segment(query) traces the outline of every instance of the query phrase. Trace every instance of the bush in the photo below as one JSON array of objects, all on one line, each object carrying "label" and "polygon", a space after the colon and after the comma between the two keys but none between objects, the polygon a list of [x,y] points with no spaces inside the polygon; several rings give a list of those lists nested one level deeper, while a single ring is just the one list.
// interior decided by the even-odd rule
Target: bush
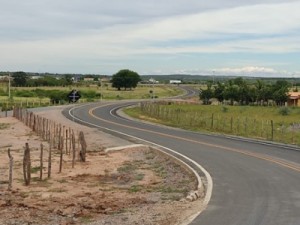
[{"label": "bush", "polygon": [[96,92],[97,91],[91,90],[87,90],[89,91],[80,91],[82,97],[89,99],[100,98],[101,96],[101,94]]},{"label": "bush", "polygon": [[51,103],[55,104],[59,104],[58,103],[63,101],[67,101],[69,100],[68,97],[69,92],[65,91],[55,90],[48,90],[48,96],[50,99]]},{"label": "bush", "polygon": [[290,112],[289,108],[285,107],[281,107],[281,109],[280,107],[278,111],[280,115],[285,116],[290,114]]},{"label": "bush", "polygon": [[17,90],[14,92],[14,96],[19,97],[35,97],[37,96],[35,92],[31,90]]},{"label": "bush", "polygon": [[3,90],[4,89],[0,88],[0,96],[7,96],[9,94]]},{"label": "bush", "polygon": [[227,111],[228,113],[228,107],[224,106],[222,106],[222,110],[221,108],[222,112],[226,113]]}]

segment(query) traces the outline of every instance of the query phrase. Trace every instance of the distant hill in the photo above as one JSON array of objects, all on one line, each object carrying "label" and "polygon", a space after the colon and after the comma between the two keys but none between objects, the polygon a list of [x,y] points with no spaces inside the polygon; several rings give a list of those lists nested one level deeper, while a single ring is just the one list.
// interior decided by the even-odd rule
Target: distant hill
[{"label": "distant hill", "polygon": [[[277,78],[267,77],[257,77],[245,76],[231,75],[233,76],[227,75],[204,75],[206,74],[201,75],[179,74],[171,74],[169,75],[141,75],[142,80],[147,81],[152,78],[161,83],[169,83],[170,80],[180,80],[183,82],[181,83],[190,84],[205,84],[207,81],[222,82],[239,77],[243,77],[243,79],[248,81],[250,82],[254,82],[257,80],[263,80],[267,83],[273,83],[277,81],[278,80],[285,80],[291,83],[300,85],[300,78],[295,78],[289,77],[281,78],[275,77]],[[47,73],[25,72],[30,76],[53,76],[57,77],[62,76],[69,75],[80,78],[80,77],[95,76],[107,77],[111,77],[110,75],[96,74],[71,74]],[[10,73],[8,72],[1,72],[0,70],[0,76],[8,75]]]},{"label": "distant hill", "polygon": [[233,79],[239,77],[243,77],[243,79],[248,81],[250,82],[254,82],[257,80],[263,80],[267,82],[268,83],[272,83],[277,81],[278,80],[285,80],[291,83],[300,83],[300,78],[280,78],[260,77],[241,76],[231,75],[233,76],[223,75],[214,75],[216,76],[210,75],[198,75],[178,74],[173,74],[171,75],[143,75],[141,76],[142,80],[148,80],[152,78],[160,82],[161,83],[169,83],[170,80],[180,80],[184,83],[191,84],[198,84],[205,83],[208,81],[212,81],[216,82],[218,81],[222,82]]}]

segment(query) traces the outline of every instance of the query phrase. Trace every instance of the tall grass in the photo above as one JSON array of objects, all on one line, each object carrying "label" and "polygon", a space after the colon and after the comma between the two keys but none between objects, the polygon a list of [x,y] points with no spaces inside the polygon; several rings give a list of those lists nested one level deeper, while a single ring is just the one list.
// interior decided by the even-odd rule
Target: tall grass
[{"label": "tall grass", "polygon": [[300,145],[300,108],[285,108],[269,107],[247,106],[215,106],[193,105],[188,104],[182,105],[174,103],[164,103],[144,103],[139,106],[141,107],[127,109],[124,111],[132,116],[153,121],[172,126],[197,131],[213,132],[268,140],[290,144]]}]

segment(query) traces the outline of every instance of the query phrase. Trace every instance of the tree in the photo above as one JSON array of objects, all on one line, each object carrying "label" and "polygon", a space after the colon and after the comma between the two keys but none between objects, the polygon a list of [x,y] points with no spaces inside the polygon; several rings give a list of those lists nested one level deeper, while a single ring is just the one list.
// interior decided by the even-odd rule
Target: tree
[{"label": "tree", "polygon": [[226,85],[224,92],[224,99],[229,100],[231,105],[235,104],[234,103],[234,101],[239,101],[239,87],[235,84],[234,83],[232,80],[229,80]]},{"label": "tree", "polygon": [[272,97],[274,101],[275,101],[277,105],[284,105],[287,100],[288,100],[288,96],[289,84],[288,82],[283,80],[279,80],[271,87],[272,91]]},{"label": "tree", "polygon": [[200,99],[204,100],[203,101],[203,104],[206,105],[208,105],[212,102],[208,101],[213,97],[212,85],[209,81],[207,84],[207,88],[205,89],[200,89],[200,93],[199,95]]},{"label": "tree", "polygon": [[247,83],[243,78],[239,77],[235,79],[234,78],[233,82],[238,88],[238,96],[236,100],[238,100],[242,106],[243,105],[245,104],[248,105],[250,101],[251,102],[252,102],[252,98],[250,98],[254,95],[251,95],[251,91],[252,91]]},{"label": "tree", "polygon": [[69,74],[64,75],[64,78],[63,78],[66,84],[67,85],[71,85],[73,83],[72,76]]},{"label": "tree", "polygon": [[255,99],[258,104],[262,104],[272,98],[270,87],[263,82],[265,81],[259,80],[258,79],[254,85],[254,93]]},{"label": "tree", "polygon": [[127,69],[122,69],[124,70],[121,70],[117,73],[113,75],[111,82],[112,82],[112,87],[114,87],[118,89],[119,90],[124,87],[125,91],[128,87],[129,89],[134,88],[136,87],[138,82],[142,80],[141,79],[138,73],[135,72]]},{"label": "tree", "polygon": [[223,102],[224,98],[225,85],[219,82],[217,82],[217,86],[214,87],[214,97],[218,99],[219,102]]},{"label": "tree", "polygon": [[21,71],[13,73],[12,78],[13,76],[13,85],[16,86],[26,86],[27,81],[29,80],[29,75],[28,77],[27,73]]}]

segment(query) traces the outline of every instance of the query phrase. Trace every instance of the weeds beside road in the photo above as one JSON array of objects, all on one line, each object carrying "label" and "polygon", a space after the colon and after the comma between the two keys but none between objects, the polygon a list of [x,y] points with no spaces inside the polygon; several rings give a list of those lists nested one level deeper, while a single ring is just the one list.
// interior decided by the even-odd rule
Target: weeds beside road
[{"label": "weeds beside road", "polygon": [[142,103],[139,107],[126,109],[125,112],[133,117],[163,124],[175,127],[196,131],[220,133],[224,134],[247,137],[273,141],[287,144],[300,145],[300,121],[299,117],[300,113],[300,108],[294,107],[271,107],[249,106],[219,106],[191,104],[180,104],[173,102],[158,102],[154,103]]}]

